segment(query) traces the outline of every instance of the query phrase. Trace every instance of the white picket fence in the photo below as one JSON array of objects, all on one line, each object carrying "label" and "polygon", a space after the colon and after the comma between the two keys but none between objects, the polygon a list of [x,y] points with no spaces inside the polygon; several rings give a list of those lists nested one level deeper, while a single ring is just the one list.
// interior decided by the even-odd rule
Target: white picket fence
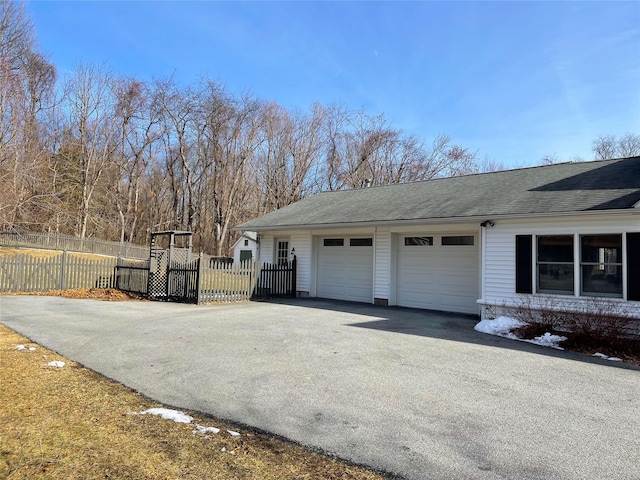
[{"label": "white picket fence", "polygon": [[0,292],[38,292],[50,290],[59,290],[79,288],[114,288],[114,269],[117,258],[90,259],[63,252],[62,254],[45,258],[40,258],[24,254],[12,256],[0,257]]},{"label": "white picket fence", "polygon": [[198,303],[223,303],[249,301],[253,294],[259,270],[257,262],[250,259],[236,264],[230,264],[217,262],[212,265],[206,265],[201,260],[199,272],[199,284]]}]

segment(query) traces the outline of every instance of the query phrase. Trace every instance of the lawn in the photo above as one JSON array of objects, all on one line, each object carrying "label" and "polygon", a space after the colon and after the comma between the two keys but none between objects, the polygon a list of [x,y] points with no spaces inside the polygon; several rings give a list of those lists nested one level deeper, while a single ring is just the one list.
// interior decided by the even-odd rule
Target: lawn
[{"label": "lawn", "polygon": [[[123,386],[36,344],[0,325],[0,406],[0,478],[86,479],[90,478],[181,479],[383,479],[381,475],[308,450],[300,446],[234,425],[226,425],[200,413],[184,412],[194,418],[190,423],[180,423],[154,415],[139,413],[162,406]],[[219,428],[219,433],[212,433],[213,428],[201,433],[196,426]],[[64,362],[64,367],[57,366],[49,362]]]}]

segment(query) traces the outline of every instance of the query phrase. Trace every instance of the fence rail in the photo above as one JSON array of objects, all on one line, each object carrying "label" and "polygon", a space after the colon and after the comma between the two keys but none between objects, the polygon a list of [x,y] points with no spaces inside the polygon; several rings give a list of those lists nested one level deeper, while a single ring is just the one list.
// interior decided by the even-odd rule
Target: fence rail
[{"label": "fence rail", "polygon": [[80,288],[110,288],[115,287],[113,274],[116,263],[116,258],[94,259],[88,259],[74,256],[66,253],[48,258],[39,258],[27,255],[20,255],[5,257],[0,257],[0,292],[34,292]]},{"label": "fence rail", "polygon": [[17,233],[15,232],[0,232],[0,246],[11,247],[28,247],[97,254],[118,257],[141,259],[149,259],[149,248],[144,246],[137,245],[130,243],[111,242],[92,238],[81,238],[60,234]]}]

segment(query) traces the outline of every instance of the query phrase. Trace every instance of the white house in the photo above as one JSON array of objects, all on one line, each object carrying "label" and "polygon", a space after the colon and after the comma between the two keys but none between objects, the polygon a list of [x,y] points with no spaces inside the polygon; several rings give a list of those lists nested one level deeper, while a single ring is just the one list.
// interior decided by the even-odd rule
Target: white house
[{"label": "white house", "polygon": [[274,263],[290,258],[294,250],[298,261],[297,287],[298,295],[491,316],[504,305],[515,304],[524,297],[554,299],[555,303],[576,305],[593,297],[609,298],[640,316],[640,157],[604,161],[568,163],[378,187],[321,193],[240,225],[238,229],[258,232],[260,261]]},{"label": "white house", "polygon": [[258,237],[257,232],[251,231],[243,231],[241,235],[236,242],[232,245],[234,264],[235,264],[248,259],[258,259],[258,246],[257,239]]}]

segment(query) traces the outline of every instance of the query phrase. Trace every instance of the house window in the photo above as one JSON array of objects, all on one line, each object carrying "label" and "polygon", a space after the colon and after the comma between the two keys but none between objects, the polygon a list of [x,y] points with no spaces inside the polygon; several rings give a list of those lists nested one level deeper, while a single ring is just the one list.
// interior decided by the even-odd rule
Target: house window
[{"label": "house window", "polygon": [[351,238],[349,241],[349,245],[353,247],[364,246],[372,246],[373,244],[372,238]]},{"label": "house window", "polygon": [[433,237],[429,236],[425,236],[423,237],[404,237],[404,246],[433,246]]},{"label": "house window", "polygon": [[289,260],[289,242],[286,240],[278,240],[276,246],[277,244],[276,255],[276,263],[279,265],[287,264]]},{"label": "house window", "polygon": [[611,234],[613,235],[584,235],[580,237],[581,252],[580,256],[581,282],[581,295],[592,296],[603,296],[622,297],[622,235]]},{"label": "house window", "polygon": [[244,242],[244,246],[248,246],[249,244],[249,243],[248,239],[245,239]]},{"label": "house window", "polygon": [[441,240],[441,245],[445,246],[474,245],[474,236],[470,235],[471,236],[443,236]]},{"label": "house window", "polygon": [[328,238],[323,240],[323,244],[325,247],[340,246],[344,246],[344,239],[342,238]]},{"label": "house window", "polygon": [[537,236],[537,280],[537,291],[541,293],[546,293],[574,295],[574,270],[573,235],[552,235],[550,236]]}]

